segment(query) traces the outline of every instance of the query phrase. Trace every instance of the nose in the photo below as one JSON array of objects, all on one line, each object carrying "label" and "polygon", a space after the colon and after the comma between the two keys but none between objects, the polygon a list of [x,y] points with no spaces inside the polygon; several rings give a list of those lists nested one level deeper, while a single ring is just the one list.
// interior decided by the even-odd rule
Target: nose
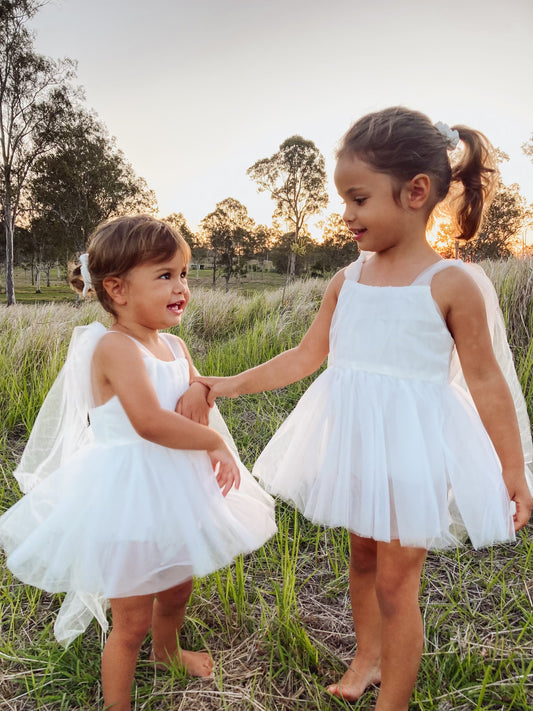
[{"label": "nose", "polygon": [[349,226],[350,221],[353,220],[353,216],[351,208],[351,206],[347,204],[346,203],[343,213],[342,217],[345,223]]}]

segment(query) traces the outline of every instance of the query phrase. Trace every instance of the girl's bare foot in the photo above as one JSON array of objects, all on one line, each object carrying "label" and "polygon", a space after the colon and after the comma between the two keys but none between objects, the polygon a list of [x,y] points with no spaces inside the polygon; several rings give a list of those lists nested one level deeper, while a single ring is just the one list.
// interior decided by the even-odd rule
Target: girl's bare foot
[{"label": "girl's bare foot", "polygon": [[375,664],[365,662],[364,660],[359,660],[356,654],[356,656],[339,682],[331,685],[327,687],[327,691],[331,694],[347,701],[357,701],[369,686],[380,683],[381,679],[381,672],[379,663]]},{"label": "girl's bare foot", "polygon": [[[175,661],[181,667],[190,675],[195,677],[208,678],[213,677],[213,662],[209,654],[205,652],[195,652],[182,649],[176,652]],[[152,651],[150,658],[156,663],[157,668],[167,668],[171,660],[156,659]]]}]

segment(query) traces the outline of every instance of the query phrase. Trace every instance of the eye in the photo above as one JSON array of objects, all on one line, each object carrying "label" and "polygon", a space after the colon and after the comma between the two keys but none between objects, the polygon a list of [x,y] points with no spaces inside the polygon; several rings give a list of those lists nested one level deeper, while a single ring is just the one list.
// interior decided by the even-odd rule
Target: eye
[{"label": "eye", "polygon": [[171,278],[171,276],[170,272],[166,272],[162,274],[161,274],[159,278],[167,280]]},{"label": "eye", "polygon": [[358,197],[353,200],[357,205],[362,206],[366,202],[367,198],[365,197]]},{"label": "eye", "polygon": [[188,272],[186,271],[188,270],[181,271],[180,278],[185,279],[187,279]]}]

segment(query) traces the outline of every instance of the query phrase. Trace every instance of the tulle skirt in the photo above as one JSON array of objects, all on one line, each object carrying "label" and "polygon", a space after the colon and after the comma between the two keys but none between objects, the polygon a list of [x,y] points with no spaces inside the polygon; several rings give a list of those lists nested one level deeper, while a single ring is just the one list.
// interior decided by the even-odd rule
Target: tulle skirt
[{"label": "tulle skirt", "polygon": [[224,498],[217,484],[206,453],[167,449],[143,440],[112,447],[90,446],[35,487],[0,518],[0,541],[6,550],[8,567],[22,581],[50,592],[80,591],[100,594],[107,598],[147,594],[166,589],[195,576],[202,576],[228,564],[239,554],[257,549],[276,532],[271,500],[242,466],[242,486]]},{"label": "tulle skirt", "polygon": [[457,545],[467,534],[475,548],[514,539],[511,504],[501,474],[500,463],[477,413],[460,390],[447,385],[359,371],[354,368],[331,366],[317,378],[259,457],[253,471],[268,491],[290,502],[313,522],[333,527],[342,526],[359,535],[381,541],[399,540],[402,545],[429,548],[443,548]]}]

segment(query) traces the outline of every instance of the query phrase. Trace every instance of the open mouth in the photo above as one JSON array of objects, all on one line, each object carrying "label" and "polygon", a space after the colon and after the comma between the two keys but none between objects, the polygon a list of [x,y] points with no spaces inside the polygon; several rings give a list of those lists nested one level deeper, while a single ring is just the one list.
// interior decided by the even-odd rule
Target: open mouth
[{"label": "open mouth", "polygon": [[185,301],[179,301],[167,305],[167,309],[171,311],[171,312],[176,315],[180,315],[184,312]]},{"label": "open mouth", "polygon": [[361,228],[363,229],[352,229],[351,232],[353,233],[354,237],[356,240],[361,238],[366,232],[367,231],[366,228]]}]

